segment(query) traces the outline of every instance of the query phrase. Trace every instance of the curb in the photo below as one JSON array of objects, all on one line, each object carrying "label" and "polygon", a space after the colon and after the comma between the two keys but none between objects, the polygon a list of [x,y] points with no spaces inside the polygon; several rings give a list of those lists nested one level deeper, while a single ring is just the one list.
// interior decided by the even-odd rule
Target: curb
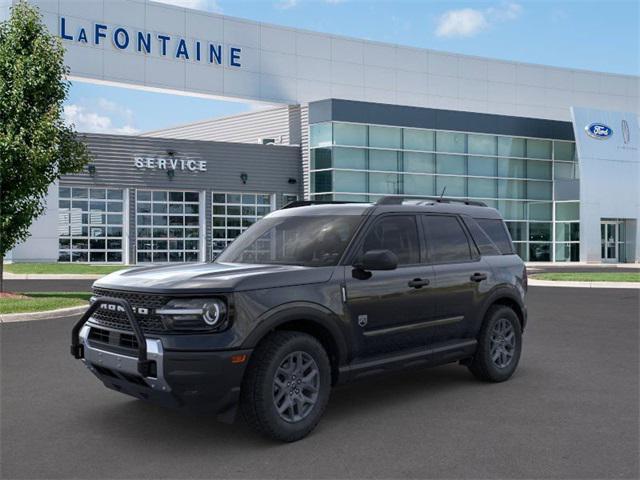
[{"label": "curb", "polygon": [[50,319],[58,317],[67,317],[83,313],[88,309],[88,304],[78,306],[46,311],[9,314],[0,315],[0,324],[27,321]]},{"label": "curb", "polygon": [[640,282],[597,282],[575,281],[556,281],[546,280],[528,279],[528,286],[551,287],[589,288],[624,289],[640,289]]},{"label": "curb", "polygon": [[107,274],[14,274],[5,272],[4,277],[5,280],[93,280],[101,278]]}]

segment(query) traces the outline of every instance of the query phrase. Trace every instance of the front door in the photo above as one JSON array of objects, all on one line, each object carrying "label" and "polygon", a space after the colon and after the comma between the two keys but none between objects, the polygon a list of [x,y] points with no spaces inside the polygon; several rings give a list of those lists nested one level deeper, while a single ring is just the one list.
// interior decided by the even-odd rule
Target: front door
[{"label": "front door", "polygon": [[392,251],[398,258],[398,266],[395,270],[366,272],[365,276],[351,266],[345,266],[345,299],[355,338],[360,339],[356,356],[365,357],[422,346],[429,342],[425,332],[435,313],[435,302],[432,287],[435,283],[434,268],[423,263],[419,238],[417,220],[414,215],[386,215],[375,220],[364,236],[363,242],[358,248],[355,258],[370,250],[384,249]]},{"label": "front door", "polygon": [[614,221],[603,221],[601,224],[601,256],[603,262],[616,263],[619,259],[618,245],[619,223]]}]

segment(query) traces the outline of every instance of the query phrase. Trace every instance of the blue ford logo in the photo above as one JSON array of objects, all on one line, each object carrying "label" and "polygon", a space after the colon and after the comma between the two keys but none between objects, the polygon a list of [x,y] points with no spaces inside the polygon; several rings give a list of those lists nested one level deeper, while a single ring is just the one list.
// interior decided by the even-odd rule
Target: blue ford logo
[{"label": "blue ford logo", "polygon": [[585,128],[587,134],[593,138],[600,139],[606,139],[612,136],[613,132],[611,128],[606,125],[599,123],[592,123]]}]

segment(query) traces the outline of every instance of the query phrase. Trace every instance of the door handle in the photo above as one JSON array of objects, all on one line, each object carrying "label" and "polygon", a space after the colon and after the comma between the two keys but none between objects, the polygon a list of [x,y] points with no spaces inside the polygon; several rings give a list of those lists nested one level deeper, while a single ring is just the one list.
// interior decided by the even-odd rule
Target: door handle
[{"label": "door handle", "polygon": [[429,285],[430,281],[431,280],[427,279],[416,278],[408,282],[408,286],[414,288],[421,288],[421,287]]},{"label": "door handle", "polygon": [[487,275],[483,273],[475,272],[477,273],[472,274],[470,278],[470,280],[477,282],[479,282],[487,279]]}]

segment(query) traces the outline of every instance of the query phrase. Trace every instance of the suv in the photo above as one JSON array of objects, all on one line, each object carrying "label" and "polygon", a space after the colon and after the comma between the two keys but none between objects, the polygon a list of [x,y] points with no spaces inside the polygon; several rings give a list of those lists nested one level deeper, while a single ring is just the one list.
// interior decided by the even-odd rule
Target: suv
[{"label": "suv", "polygon": [[467,367],[476,378],[497,383],[511,378],[519,361],[526,318],[525,296],[527,284],[525,265],[515,253],[507,228],[497,211],[478,202],[398,197],[385,197],[374,204],[364,203],[294,202],[260,220],[234,241],[213,263],[140,267],[115,272],[95,282],[90,308],[73,328],[71,352],[108,387],[135,397],[173,406],[188,406],[218,413],[222,420],[233,421],[238,404],[245,420],[259,431],[281,441],[295,441],[307,435],[319,421],[328,402],[331,386],[373,373],[419,365],[439,365],[456,361]]}]

